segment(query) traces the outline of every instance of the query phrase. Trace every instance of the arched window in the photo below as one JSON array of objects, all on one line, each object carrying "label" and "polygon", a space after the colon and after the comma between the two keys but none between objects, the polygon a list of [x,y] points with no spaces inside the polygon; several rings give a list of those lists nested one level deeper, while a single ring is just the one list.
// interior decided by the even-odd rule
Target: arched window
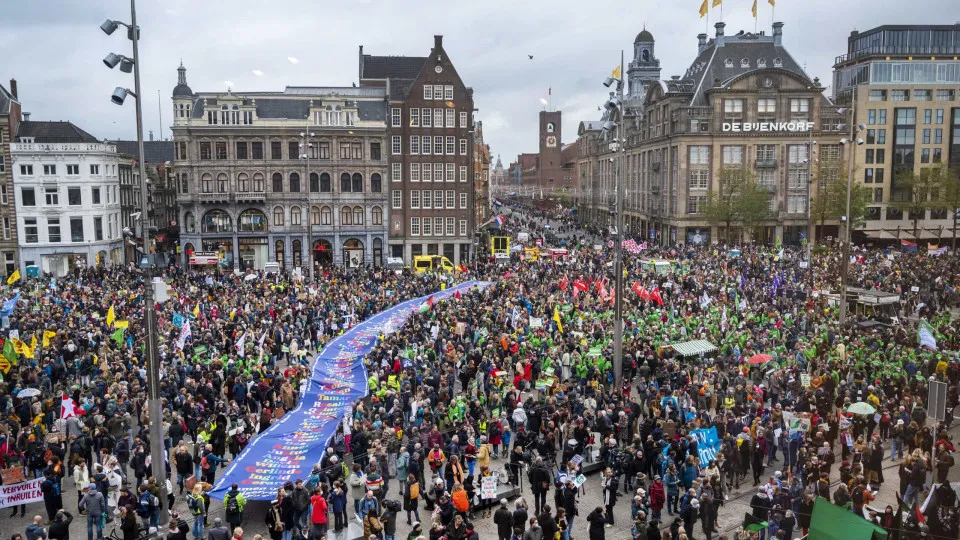
[{"label": "arched window", "polygon": [[196,226],[194,214],[188,211],[184,216],[184,227],[187,233],[192,233],[196,232]]},{"label": "arched window", "polygon": [[364,212],[362,206],[356,206],[353,210],[353,225],[363,225],[365,220],[364,219]]},{"label": "arched window", "polygon": [[206,173],[201,176],[201,189],[203,193],[213,193],[213,179],[212,174]]},{"label": "arched window", "polygon": [[311,172],[309,176],[309,192],[315,193],[320,191],[320,183],[319,176],[316,172]]},{"label": "arched window", "polygon": [[300,175],[296,172],[292,172],[289,177],[290,181],[290,193],[296,193],[300,192]]},{"label": "arched window", "polygon": [[371,192],[376,193],[380,193],[382,189],[382,179],[380,174],[375,173],[371,175]]},{"label": "arched window", "polygon": [[275,261],[279,263],[281,267],[283,266],[284,256],[284,242],[281,238],[275,241]]},{"label": "arched window", "polygon": [[276,206],[274,209],[273,216],[274,226],[284,226],[284,210],[282,206]]},{"label": "arched window", "polygon": [[311,209],[311,225],[320,225],[320,211],[318,207],[314,206]]},{"label": "arched window", "polygon": [[343,206],[341,209],[341,216],[340,218],[342,227],[343,226],[352,224],[352,214],[351,207],[347,206]]},{"label": "arched window", "polygon": [[242,212],[238,218],[238,232],[266,232],[267,228],[267,220],[264,213],[255,209],[249,209]]},{"label": "arched window", "polygon": [[265,192],[264,177],[262,173],[255,173],[253,177],[253,191],[257,193],[261,193]]},{"label": "arched window", "polygon": [[249,176],[245,173],[239,173],[237,177],[238,188],[238,192],[245,193],[249,192]]},{"label": "arched window", "polygon": [[383,212],[382,208],[378,206],[374,206],[371,211],[371,221],[372,225],[379,226],[383,226]]},{"label": "arched window", "polygon": [[348,268],[357,268],[363,266],[364,262],[364,256],[363,245],[358,239],[348,239],[343,246],[343,257],[344,265]]},{"label": "arched window", "polygon": [[341,180],[340,191],[343,193],[348,193],[351,191],[350,174],[345,172],[341,174]]},{"label": "arched window", "polygon": [[322,173],[320,176],[320,192],[328,193],[332,191],[331,180],[331,176],[327,173]]},{"label": "arched window", "polygon": [[232,232],[232,221],[229,215],[223,210],[216,209],[209,211],[203,216],[202,225],[202,233],[215,233]]},{"label": "arched window", "polygon": [[363,176],[359,173],[354,173],[352,177],[352,192],[357,193],[363,193]]},{"label": "arched window", "polygon": [[740,67],[743,68],[747,68],[750,66],[750,62],[748,58],[745,57],[741,59],[740,63]]},{"label": "arched window", "polygon": [[281,173],[277,172],[272,175],[272,188],[273,192],[277,192],[278,193],[283,191],[283,178]]},{"label": "arched window", "polygon": [[375,238],[373,244],[373,264],[376,266],[382,266],[382,250],[383,252],[382,243],[382,239],[378,238]]},{"label": "arched window", "polygon": [[550,123],[548,123],[546,127],[546,131],[549,133],[553,133],[555,129],[554,125],[551,121]]},{"label": "arched window", "polygon": [[228,185],[228,176],[224,173],[220,173],[217,178],[217,193],[226,193]]},{"label": "arched window", "polygon": [[292,241],[293,257],[293,261],[294,267],[300,267],[302,264],[302,243],[300,239],[296,239]]},{"label": "arched window", "polygon": [[328,206],[323,206],[320,210],[320,219],[321,225],[332,225],[332,209]]},{"label": "arched window", "polygon": [[291,208],[291,226],[299,226],[302,224],[301,219],[301,210],[299,206],[295,206]]},{"label": "arched window", "polygon": [[646,62],[649,61],[650,57],[650,53],[647,49],[643,49],[641,53],[641,57],[642,61]]}]

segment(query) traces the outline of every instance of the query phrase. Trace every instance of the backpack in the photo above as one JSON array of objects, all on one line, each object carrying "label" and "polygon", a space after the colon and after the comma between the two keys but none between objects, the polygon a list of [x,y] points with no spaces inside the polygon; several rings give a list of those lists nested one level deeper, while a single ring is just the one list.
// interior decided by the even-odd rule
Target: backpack
[{"label": "backpack", "polygon": [[145,491],[139,495],[138,501],[137,514],[142,517],[145,517],[149,515],[153,501],[152,502],[153,496],[149,491]]},{"label": "backpack", "polygon": [[236,495],[228,496],[225,506],[225,511],[229,514],[235,515],[240,513],[240,507],[238,499]]},{"label": "backpack", "polygon": [[109,487],[109,482],[105,474],[95,474],[94,479],[97,491],[104,493],[108,491]]},{"label": "backpack", "polygon": [[200,508],[199,498],[198,498],[191,495],[187,497],[189,509],[193,511],[199,510]]},{"label": "backpack", "polygon": [[210,468],[210,464],[207,458],[207,456],[203,456],[201,459],[200,464],[202,469],[205,470],[209,470]]}]

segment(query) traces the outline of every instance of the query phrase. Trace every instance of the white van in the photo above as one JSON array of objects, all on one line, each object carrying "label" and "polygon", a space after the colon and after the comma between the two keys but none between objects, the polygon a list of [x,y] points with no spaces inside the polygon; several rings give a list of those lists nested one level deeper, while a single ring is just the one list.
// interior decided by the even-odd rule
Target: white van
[{"label": "white van", "polygon": [[266,275],[270,275],[275,274],[279,274],[281,269],[278,262],[272,261],[274,262],[269,262],[265,263],[263,269]]}]

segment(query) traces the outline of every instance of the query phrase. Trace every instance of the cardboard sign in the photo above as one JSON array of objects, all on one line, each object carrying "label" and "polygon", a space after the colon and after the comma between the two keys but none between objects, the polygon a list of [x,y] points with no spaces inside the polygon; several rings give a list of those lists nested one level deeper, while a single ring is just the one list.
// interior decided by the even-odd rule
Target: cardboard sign
[{"label": "cardboard sign", "polygon": [[466,323],[464,322],[457,322],[455,331],[457,335],[462,337],[464,335],[466,327]]},{"label": "cardboard sign", "polygon": [[911,292],[919,292],[920,290],[918,286],[911,286]]},{"label": "cardboard sign", "polygon": [[806,373],[802,373],[800,376],[800,380],[801,384],[804,388],[809,388],[811,384],[811,380],[810,375]]},{"label": "cardboard sign", "polygon": [[497,496],[497,478],[494,476],[481,477],[481,499],[495,499]]},{"label": "cardboard sign", "polygon": [[0,470],[0,478],[2,478],[2,485],[8,485],[27,481],[24,472],[23,467],[12,467],[10,468]]},{"label": "cardboard sign", "polygon": [[0,509],[18,505],[42,501],[43,499],[43,494],[40,486],[44,479],[40,478],[28,482],[24,482],[0,486]]}]

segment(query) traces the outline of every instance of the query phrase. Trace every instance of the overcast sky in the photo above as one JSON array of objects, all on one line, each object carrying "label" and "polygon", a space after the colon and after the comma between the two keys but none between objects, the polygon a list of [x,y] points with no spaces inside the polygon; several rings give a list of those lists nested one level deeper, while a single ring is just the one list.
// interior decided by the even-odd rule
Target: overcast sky
[{"label": "overcast sky", "polygon": [[[537,114],[552,87],[552,107],[563,112],[563,143],[574,142],[579,121],[598,118],[597,106],[607,97],[601,82],[618,62],[621,48],[630,60],[633,39],[644,26],[653,33],[664,79],[684,72],[696,54],[696,34],[705,31],[705,21],[697,13],[701,0],[651,0],[607,2],[576,0],[483,0],[318,0],[277,4],[262,0],[139,0],[145,129],[159,137],[162,107],[163,137],[170,137],[171,95],[180,58],[187,68],[188,82],[194,91],[221,91],[230,80],[235,91],[280,91],[287,85],[351,85],[358,77],[358,45],[369,54],[427,56],[435,34],[444,34],[444,46],[466,85],[473,86],[486,141],[507,166],[519,153],[537,150]],[[97,28],[106,17],[129,22],[129,3],[122,0],[5,0],[0,22],[0,50],[4,50],[0,85],[16,77],[22,106],[35,120],[70,120],[100,138],[136,138],[133,101],[120,108],[108,100],[115,85],[133,87],[132,75],[106,69],[101,60],[109,52],[133,55],[122,30],[108,37]],[[830,85],[834,57],[844,52],[851,29],[865,30],[883,24],[948,24],[960,19],[958,0],[777,0],[776,19],[784,22],[784,45],[809,74]],[[750,0],[723,0],[727,35],[754,30]],[[758,30],[770,30],[772,9],[766,0],[759,0]],[[720,16],[719,8],[711,9],[709,36]]]}]

